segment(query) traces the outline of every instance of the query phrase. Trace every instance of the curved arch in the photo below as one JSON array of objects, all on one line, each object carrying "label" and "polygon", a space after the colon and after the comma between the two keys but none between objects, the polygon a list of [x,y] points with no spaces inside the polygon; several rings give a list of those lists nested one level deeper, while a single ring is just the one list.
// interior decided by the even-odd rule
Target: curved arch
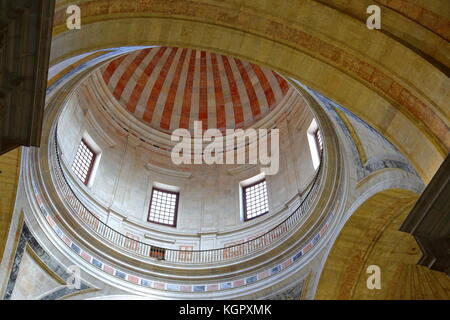
[{"label": "curved arch", "polygon": [[[420,195],[411,191],[402,189],[388,189],[377,193],[362,203],[349,219],[341,231],[330,252],[320,278],[316,294],[316,299],[449,299],[450,281],[445,274],[430,270],[416,264],[421,255],[419,247],[411,235],[398,231],[399,227]],[[378,265],[381,270],[381,290],[369,290],[365,284],[369,275],[366,271],[369,265]]]},{"label": "curved arch", "polygon": [[[250,3],[245,4],[211,1],[174,1],[169,4],[163,1],[131,1],[99,0],[80,2],[83,18],[82,30],[65,31],[65,2],[60,2],[56,12],[51,63],[77,54],[101,48],[142,45],[161,45],[198,48],[236,57],[263,65],[296,79],[343,105],[386,136],[404,152],[426,182],[430,180],[450,148],[450,135],[447,102],[450,82],[447,77],[407,47],[380,32],[370,32],[363,23],[341,12],[314,1],[300,1],[294,4],[288,0],[269,2],[262,8],[253,7]],[[410,69],[410,65],[423,72],[416,72]],[[334,24],[339,20],[339,28]]]},{"label": "curved arch", "polygon": [[0,195],[1,193],[0,202],[0,214],[2,218],[0,221],[0,262],[2,258],[5,248],[9,230],[14,208],[20,172],[21,152],[22,148],[17,148],[6,153],[0,156]]}]

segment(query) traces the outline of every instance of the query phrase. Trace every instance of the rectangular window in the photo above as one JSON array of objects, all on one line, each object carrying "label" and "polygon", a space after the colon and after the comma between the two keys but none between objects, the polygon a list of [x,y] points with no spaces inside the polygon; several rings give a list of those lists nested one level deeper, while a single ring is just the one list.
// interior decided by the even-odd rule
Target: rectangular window
[{"label": "rectangular window", "polygon": [[92,149],[85,141],[86,140],[82,139],[79,146],[72,165],[72,170],[79,180],[80,180],[86,185],[88,184],[92,171],[96,157],[96,153]]},{"label": "rectangular window", "polygon": [[175,192],[167,191],[159,189],[154,187],[152,190],[152,194],[150,204],[149,214],[148,221],[164,225],[176,227],[177,213],[178,209],[179,193]]},{"label": "rectangular window", "polygon": [[244,214],[244,221],[247,221],[265,214],[268,213],[269,208],[268,205],[268,200],[266,180],[263,180],[243,188]]}]

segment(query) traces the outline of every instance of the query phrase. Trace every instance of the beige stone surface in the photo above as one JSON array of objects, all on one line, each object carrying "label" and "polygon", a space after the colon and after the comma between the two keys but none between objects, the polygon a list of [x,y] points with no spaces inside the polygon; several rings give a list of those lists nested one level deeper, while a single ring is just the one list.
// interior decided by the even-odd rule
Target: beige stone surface
[{"label": "beige stone surface", "polygon": [[[374,127],[400,149],[427,184],[450,149],[450,83],[448,69],[450,59],[449,32],[449,2],[445,0],[374,0],[383,8],[383,31],[368,31],[364,23],[367,0],[276,0],[231,0],[225,1],[203,0],[184,1],[146,0],[82,0],[76,1],[64,0],[57,3],[51,59],[51,65],[75,55],[103,48],[138,45],[158,45],[196,48],[234,56],[266,66],[298,80],[339,103]],[[421,253],[412,236],[396,231],[419,195],[403,190],[388,190],[373,196],[362,205],[348,221],[334,245],[321,276],[316,299],[450,299],[448,277],[415,264]],[[119,162],[123,153],[128,151],[128,167],[116,177],[108,177],[105,173],[97,183],[99,197],[117,208],[128,209],[142,218],[145,206],[145,187],[150,180],[136,174],[146,160],[138,157],[139,147],[125,147],[125,139],[109,156],[109,169],[122,170],[111,163]],[[7,237],[17,186],[21,151],[15,150],[0,158],[0,207],[1,220],[0,257]],[[59,284],[27,251],[21,270],[14,298],[35,298]],[[374,144],[366,143],[368,139],[355,124],[347,125],[356,142],[362,160],[386,150]],[[70,31],[65,28],[66,6],[76,3],[82,8],[82,30]],[[72,120],[79,130],[77,134],[67,135],[65,144],[72,148],[64,151],[69,160],[84,129],[84,113],[74,111]],[[366,286],[366,267],[373,264],[380,265],[382,272],[382,290],[368,290]],[[212,216],[195,217],[185,224],[213,226],[215,221]],[[289,160],[303,172],[311,165],[308,161],[299,162],[295,157]],[[284,200],[283,184],[278,182],[275,197],[281,205]],[[220,202],[211,204],[207,209],[211,211],[227,205]],[[136,188],[128,188],[129,177],[137,177]],[[195,202],[205,202],[197,197],[198,190],[191,190]],[[197,183],[209,177],[208,173],[197,176]],[[302,186],[302,181],[287,177],[290,182]],[[200,209],[193,205],[187,210],[197,214]],[[236,221],[223,215],[228,224]],[[225,190],[220,196],[230,196],[229,190]],[[59,76],[71,70],[70,65]],[[119,184],[120,177],[127,181]],[[213,182],[206,187],[215,188]],[[356,199],[356,192],[349,199]],[[223,180],[219,174],[216,180]]]},{"label": "beige stone surface", "polygon": [[[240,194],[240,183],[260,173],[260,166],[218,165],[185,165],[177,166],[172,163],[169,152],[163,153],[150,149],[136,137],[137,143],[123,130],[119,130],[113,119],[105,117],[101,110],[105,102],[97,98],[92,92],[98,90],[97,83],[92,79],[88,79],[71,97],[67,103],[59,121],[58,138],[63,160],[70,173],[71,166],[81,139],[89,135],[101,151],[101,157],[92,184],[86,188],[80,183],[80,187],[97,201],[105,212],[110,210],[118,214],[117,218],[122,221],[125,216],[127,221],[116,223],[98,212],[102,219],[116,229],[140,235],[141,240],[147,230],[154,230],[187,234],[195,237],[195,248],[199,247],[197,233],[201,230],[221,232],[242,228],[252,223],[243,223]],[[290,92],[292,98],[288,103],[284,103],[266,117],[273,117],[280,132],[280,165],[278,174],[267,176],[270,214],[275,216],[286,208],[286,204],[294,199],[309,185],[315,174],[307,135],[307,131],[313,119],[312,113],[298,94]],[[158,183],[179,187],[180,195],[177,229],[147,222],[152,187]],[[226,243],[244,239],[248,236],[264,232],[265,225],[244,235],[230,235],[215,243],[213,247],[222,247]],[[167,174],[160,170],[172,170],[171,172],[189,173],[186,177]],[[100,125],[94,126],[89,117],[95,117]],[[172,244],[177,238],[175,234],[171,240]],[[135,128],[129,123],[125,123],[130,128]],[[111,102],[107,102],[110,108]]]},{"label": "beige stone surface", "polygon": [[[422,253],[413,237],[409,234],[397,231],[417,199],[417,195],[409,191],[392,189],[381,192],[372,197],[362,204],[347,222],[333,246],[322,273],[315,298],[320,299],[356,299],[442,299],[446,300],[450,299],[450,280],[444,273],[433,271],[427,268],[416,264]],[[366,283],[369,276],[366,271],[370,265],[379,265],[381,272],[381,290],[368,290]]]},{"label": "beige stone surface", "polygon": [[5,154],[0,156],[0,260],[2,258],[8,235],[11,218],[13,213],[20,170],[21,148],[17,148]]},{"label": "beige stone surface", "polygon": [[55,289],[63,284],[63,281],[46,267],[32,251],[32,249],[27,248],[24,252],[11,299],[14,300],[25,300],[36,299],[49,292]]}]

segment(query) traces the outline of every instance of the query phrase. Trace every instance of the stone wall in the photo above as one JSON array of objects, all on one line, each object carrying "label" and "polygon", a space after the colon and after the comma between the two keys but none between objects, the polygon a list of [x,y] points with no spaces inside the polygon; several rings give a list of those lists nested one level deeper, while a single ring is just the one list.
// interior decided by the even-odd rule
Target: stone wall
[{"label": "stone wall", "polygon": [[1,259],[6,242],[15,203],[20,169],[21,148],[17,148],[5,154],[0,156],[0,259]]},{"label": "stone wall", "polygon": [[[196,234],[203,231],[216,232],[231,230],[244,224],[242,219],[239,183],[260,173],[259,166],[243,165],[183,165],[179,167],[172,164],[170,155],[149,150],[142,141],[103,119],[98,106],[101,102],[88,93],[88,89],[82,86],[69,100],[61,116],[58,127],[58,139],[63,155],[64,162],[69,171],[82,136],[90,136],[101,151],[101,158],[92,183],[86,187],[81,183],[77,185],[108,211],[110,219],[104,217],[112,227],[120,229],[123,218],[144,228],[163,230],[174,229],[147,222],[148,211],[152,187],[156,182],[179,187],[180,197],[177,232]],[[292,106],[279,117],[276,124],[280,131],[280,167],[278,175],[267,176],[269,197],[270,215],[283,211],[288,203],[296,199],[312,180],[315,170],[312,164],[310,147],[307,137],[307,130],[313,119],[312,114],[301,99],[297,98]],[[125,232],[134,233],[129,228],[123,227]],[[92,118],[97,119],[97,124],[93,124]]]}]

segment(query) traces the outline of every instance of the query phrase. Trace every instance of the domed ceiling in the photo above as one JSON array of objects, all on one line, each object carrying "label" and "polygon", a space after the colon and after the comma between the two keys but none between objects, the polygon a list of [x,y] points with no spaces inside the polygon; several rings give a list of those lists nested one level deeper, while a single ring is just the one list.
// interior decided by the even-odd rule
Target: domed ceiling
[{"label": "domed ceiling", "polygon": [[214,128],[221,129],[247,127],[262,118],[278,105],[289,90],[289,84],[276,73],[248,62],[225,56],[197,50],[179,48],[157,47],[138,51],[119,57],[101,68],[102,78],[113,95],[124,109],[153,128],[166,132],[179,128],[193,129],[193,121],[202,121],[203,129]]}]

